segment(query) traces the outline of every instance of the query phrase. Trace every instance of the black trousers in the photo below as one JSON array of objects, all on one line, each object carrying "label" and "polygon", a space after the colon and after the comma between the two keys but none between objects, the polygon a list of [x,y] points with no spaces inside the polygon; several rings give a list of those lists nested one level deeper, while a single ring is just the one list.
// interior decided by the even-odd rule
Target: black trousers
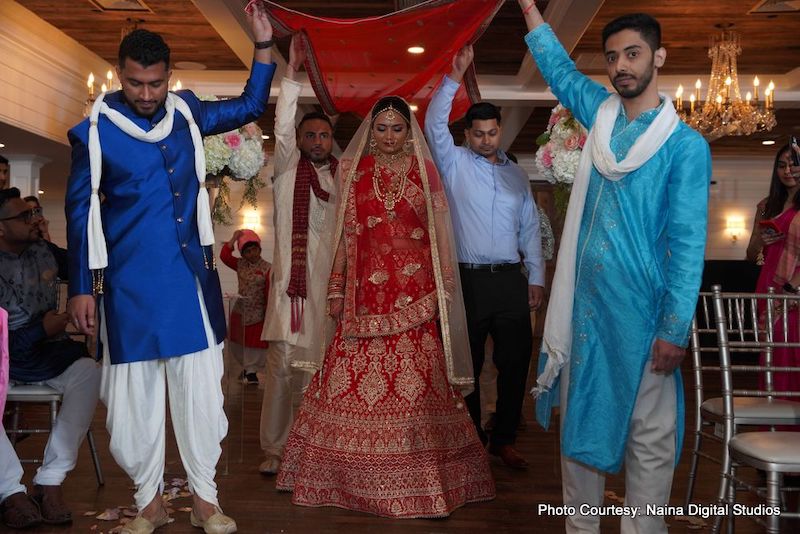
[{"label": "black trousers", "polygon": [[472,270],[461,267],[460,273],[465,304],[472,358],[475,377],[475,390],[464,399],[481,439],[485,444],[487,438],[481,426],[480,377],[485,358],[485,343],[490,333],[494,344],[492,359],[498,371],[495,425],[491,433],[491,443],[496,446],[514,444],[521,413],[532,350],[532,332],[526,279],[518,269],[496,272],[485,270]]}]

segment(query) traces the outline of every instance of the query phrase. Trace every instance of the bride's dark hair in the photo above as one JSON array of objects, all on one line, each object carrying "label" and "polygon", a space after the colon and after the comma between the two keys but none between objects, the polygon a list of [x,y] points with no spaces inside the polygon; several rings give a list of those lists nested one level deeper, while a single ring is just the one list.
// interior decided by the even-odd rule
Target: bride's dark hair
[{"label": "bride's dark hair", "polygon": [[393,109],[402,115],[406,122],[410,124],[411,120],[411,112],[407,103],[401,98],[397,96],[385,96],[378,100],[377,102],[373,107],[371,117],[372,121],[381,113],[390,109]]}]

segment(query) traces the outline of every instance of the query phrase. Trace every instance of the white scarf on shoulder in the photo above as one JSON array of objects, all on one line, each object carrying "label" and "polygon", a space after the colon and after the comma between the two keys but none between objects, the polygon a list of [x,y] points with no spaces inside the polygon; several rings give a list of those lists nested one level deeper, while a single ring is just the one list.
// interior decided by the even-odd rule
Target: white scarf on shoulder
[{"label": "white scarf on shoulder", "polygon": [[181,97],[171,92],[167,96],[165,104],[166,116],[147,133],[121,113],[109,107],[104,101],[105,93],[99,95],[91,110],[88,145],[90,161],[91,193],[87,228],[89,268],[93,270],[106,268],[108,264],[107,247],[102,225],[100,209],[99,189],[102,171],[102,152],[98,127],[99,114],[103,114],[115,125],[134,139],[150,143],[158,143],[170,135],[173,129],[174,115],[176,108],[188,122],[193,143],[196,175],[200,185],[197,198],[197,220],[200,242],[204,246],[212,245],[214,241],[209,202],[209,196],[205,186],[206,166],[202,136],[188,105]]},{"label": "white scarf on shoulder", "polygon": [[577,246],[592,166],[604,177],[615,182],[644,165],[664,144],[678,125],[680,120],[669,97],[661,93],[664,104],[658,115],[630,149],[626,158],[618,163],[610,147],[611,135],[622,103],[619,95],[613,94],[601,104],[594,124],[585,143],[573,184],[558,253],[558,258],[546,316],[542,349],[548,356],[545,367],[531,393],[535,396],[550,390],[563,367],[568,364],[571,352],[573,303],[575,288],[577,260]]}]

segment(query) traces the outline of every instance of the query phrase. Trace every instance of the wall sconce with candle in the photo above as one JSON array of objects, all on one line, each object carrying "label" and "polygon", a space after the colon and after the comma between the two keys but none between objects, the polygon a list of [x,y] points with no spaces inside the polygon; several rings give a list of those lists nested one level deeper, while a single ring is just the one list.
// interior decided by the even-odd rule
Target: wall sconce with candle
[{"label": "wall sconce with candle", "polygon": [[739,216],[728,216],[726,220],[725,234],[730,238],[732,243],[736,244],[739,238],[744,234],[745,228],[745,222],[743,217]]},{"label": "wall sconce with candle", "polygon": [[261,230],[261,215],[259,210],[255,209],[251,209],[244,212],[243,217],[242,227],[248,229],[252,230],[257,233]]}]

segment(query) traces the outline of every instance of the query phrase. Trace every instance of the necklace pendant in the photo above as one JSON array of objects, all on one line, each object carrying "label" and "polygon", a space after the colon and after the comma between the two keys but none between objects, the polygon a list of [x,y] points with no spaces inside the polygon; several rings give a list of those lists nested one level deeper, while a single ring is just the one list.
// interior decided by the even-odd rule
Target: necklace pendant
[{"label": "necklace pendant", "polygon": [[390,212],[394,210],[395,204],[395,200],[391,198],[387,198],[384,202],[384,206],[386,210]]},{"label": "necklace pendant", "polygon": [[387,216],[389,220],[395,220],[396,216],[395,212],[392,209],[391,211],[387,211]]}]

